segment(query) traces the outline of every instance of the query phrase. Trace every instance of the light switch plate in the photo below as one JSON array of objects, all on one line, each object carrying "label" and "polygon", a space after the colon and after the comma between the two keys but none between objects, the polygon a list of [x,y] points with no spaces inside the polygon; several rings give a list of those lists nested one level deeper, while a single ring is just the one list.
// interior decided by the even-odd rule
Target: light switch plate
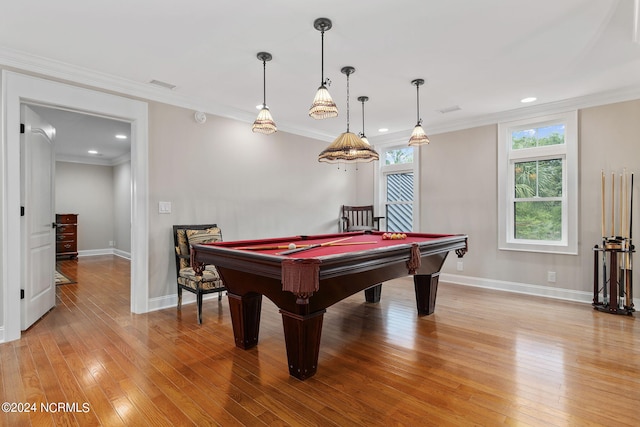
[{"label": "light switch plate", "polygon": [[171,202],[165,202],[161,201],[160,203],[159,201],[159,208],[158,212],[161,214],[170,214],[171,212]]}]

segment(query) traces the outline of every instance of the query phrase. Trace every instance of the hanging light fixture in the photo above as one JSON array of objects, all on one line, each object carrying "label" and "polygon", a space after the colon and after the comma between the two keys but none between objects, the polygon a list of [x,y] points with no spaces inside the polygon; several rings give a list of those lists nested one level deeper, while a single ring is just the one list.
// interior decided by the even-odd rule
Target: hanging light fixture
[{"label": "hanging light fixture", "polygon": [[335,163],[340,162],[350,163],[359,162],[367,162],[380,159],[378,153],[369,145],[362,141],[362,139],[349,131],[349,76],[355,72],[355,67],[347,66],[341,69],[341,72],[347,76],[347,131],[343,133],[321,153],[318,157],[319,162]]},{"label": "hanging light fixture", "polygon": [[422,127],[422,119],[420,118],[419,107],[419,87],[424,84],[424,79],[416,79],[411,82],[411,84],[416,86],[417,94],[417,123],[413,131],[408,144],[410,146],[415,146],[419,145],[428,144],[429,140],[427,136]]},{"label": "hanging light fixture", "polygon": [[366,96],[361,96],[356,99],[362,103],[362,131],[359,135],[361,139],[365,144],[370,145],[370,144],[365,134],[365,125],[364,111],[365,111],[364,107],[364,103],[370,99]]},{"label": "hanging light fixture", "polygon": [[324,33],[332,28],[332,22],[327,18],[319,18],[314,21],[314,28],[321,32],[321,82],[309,111],[309,116],[315,119],[321,119],[337,117],[338,113],[337,107],[326,87],[331,84],[329,79],[324,80]]},{"label": "hanging light fixture", "polygon": [[258,52],[257,57],[263,64],[263,102],[262,107],[256,119],[253,124],[252,129],[253,132],[257,132],[265,134],[271,134],[277,131],[276,125],[266,104],[266,62],[272,60],[272,55],[267,52]]}]

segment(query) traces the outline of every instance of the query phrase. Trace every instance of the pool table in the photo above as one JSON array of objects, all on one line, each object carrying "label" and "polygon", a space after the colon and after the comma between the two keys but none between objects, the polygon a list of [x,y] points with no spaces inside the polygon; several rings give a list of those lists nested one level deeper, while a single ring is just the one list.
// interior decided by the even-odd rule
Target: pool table
[{"label": "pool table", "polygon": [[301,380],[314,376],[317,368],[323,316],[328,307],[362,290],[368,302],[379,302],[382,282],[413,274],[418,314],[427,315],[434,312],[439,272],[449,252],[454,250],[460,258],[467,252],[467,236],[456,234],[431,234],[409,233],[402,239],[385,239],[382,232],[354,232],[348,233],[223,242],[194,245],[192,252],[194,268],[207,264],[215,264],[227,289],[236,347],[249,349],[258,343],[262,296],[269,298],[280,310],[282,316],[289,370],[289,374]]}]

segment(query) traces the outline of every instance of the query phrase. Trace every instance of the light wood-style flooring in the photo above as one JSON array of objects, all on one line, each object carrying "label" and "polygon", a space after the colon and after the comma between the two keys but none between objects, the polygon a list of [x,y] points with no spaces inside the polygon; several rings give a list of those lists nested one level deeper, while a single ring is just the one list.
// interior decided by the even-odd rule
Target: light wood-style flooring
[{"label": "light wood-style flooring", "polygon": [[[101,256],[61,262],[62,272],[77,280],[77,284],[57,286],[57,307],[22,335],[20,340],[0,345],[0,393],[4,402],[35,404],[35,411],[27,413],[0,413],[1,426],[92,425],[117,426],[263,425],[282,426],[395,426],[466,425],[605,426],[640,425],[640,328],[637,317],[619,316],[594,311],[590,305],[505,293],[440,283],[435,315],[417,317],[411,278],[395,280],[384,285],[381,304],[366,304],[361,293],[330,307],[325,315],[317,375],[303,382],[288,376],[281,318],[276,307],[264,298],[259,346],[247,351],[235,348],[226,297],[204,301],[203,325],[197,325],[195,304],[184,305],[181,313],[172,308],[141,315],[129,313],[129,261],[113,256]],[[39,405],[48,402],[49,412]]]}]

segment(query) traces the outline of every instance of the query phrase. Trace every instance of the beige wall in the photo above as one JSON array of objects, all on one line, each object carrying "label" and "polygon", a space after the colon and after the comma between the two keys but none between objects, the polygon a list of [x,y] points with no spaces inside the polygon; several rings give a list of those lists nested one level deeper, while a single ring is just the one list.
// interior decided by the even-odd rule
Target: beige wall
[{"label": "beige wall", "polygon": [[115,249],[125,254],[130,254],[131,250],[131,162],[126,162],[113,167],[114,208],[114,231]]},{"label": "beige wall", "polygon": [[109,241],[114,240],[114,204],[113,167],[65,162],[56,162],[55,202],[56,208],[56,213],[78,213],[78,250],[83,251],[109,248]]},{"label": "beige wall", "polygon": [[[469,234],[469,252],[463,259],[464,268],[462,272],[456,271],[457,259],[453,253],[447,260],[443,272],[461,277],[462,282],[486,284],[498,283],[500,287],[527,285],[544,288],[535,292],[553,294],[553,288],[592,293],[593,275],[593,246],[599,243],[601,218],[600,170],[620,172],[626,167],[629,172],[640,174],[640,100],[583,109],[579,113],[579,255],[558,255],[497,250],[497,124],[430,136],[431,144],[421,149],[420,156],[421,167],[420,198],[422,232],[455,232]],[[638,201],[640,179],[636,179],[634,193],[634,235],[638,236]],[[556,271],[557,283],[547,283],[547,271]]]},{"label": "beige wall", "polygon": [[[171,229],[172,224],[215,222],[221,226],[225,240],[337,231],[338,207],[343,204],[365,204],[373,201],[375,163],[343,168],[317,163],[317,154],[329,143],[281,132],[268,136],[251,133],[249,124],[213,116],[203,125],[193,121],[193,111],[150,101],[149,113],[149,298],[164,298],[176,294]],[[580,111],[579,256],[555,255],[497,250],[497,124],[431,136],[431,145],[419,151],[422,173],[420,186],[422,231],[467,233],[470,239],[470,252],[464,257],[464,271],[456,272],[456,257],[450,256],[443,271],[447,274],[491,282],[500,282],[590,292],[592,281],[592,247],[599,241],[599,178],[601,169],[639,171],[640,100],[584,109]],[[82,227],[81,237],[91,234],[98,240],[107,242],[114,239],[113,229],[102,236],[105,224],[99,221]],[[158,214],[158,201],[172,202],[172,214]],[[101,195],[95,203],[115,196],[104,197],[113,187],[98,191],[87,180],[88,190]],[[58,210],[79,210],[60,197]],[[547,283],[547,271],[556,271],[557,284]],[[113,219],[113,201],[105,209]],[[637,205],[637,184],[634,197]]]},{"label": "beige wall", "polygon": [[[171,227],[175,224],[216,223],[221,226],[224,240],[249,239],[291,235],[336,232],[339,205],[354,202],[356,197],[355,168],[339,169],[334,165],[320,164],[316,157],[329,143],[281,132],[267,136],[252,133],[249,124],[210,115],[205,124],[197,124],[193,118],[193,111],[158,103],[149,103],[149,238],[150,298],[156,298],[175,294],[175,270]],[[159,201],[172,202],[172,214],[158,214]]]}]

